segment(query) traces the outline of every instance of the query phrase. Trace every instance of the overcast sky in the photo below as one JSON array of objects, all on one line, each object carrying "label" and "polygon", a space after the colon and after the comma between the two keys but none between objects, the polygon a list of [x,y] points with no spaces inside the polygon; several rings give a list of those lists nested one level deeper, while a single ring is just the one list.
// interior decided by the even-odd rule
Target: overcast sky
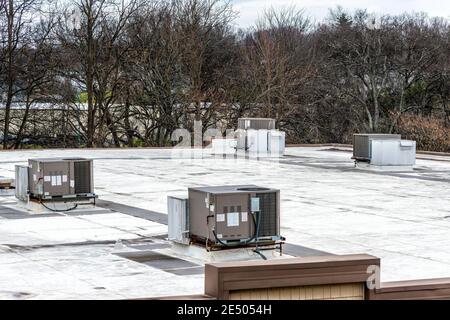
[{"label": "overcast sky", "polygon": [[239,27],[247,27],[252,25],[265,8],[272,6],[277,7],[290,6],[295,5],[296,7],[305,9],[307,15],[316,20],[321,20],[328,15],[328,8],[334,8],[339,5],[346,9],[352,10],[361,8],[366,9],[371,13],[380,14],[386,13],[391,14],[399,14],[405,12],[425,12],[430,16],[440,16],[450,19],[450,0],[231,0],[234,9],[240,14],[236,22]]}]

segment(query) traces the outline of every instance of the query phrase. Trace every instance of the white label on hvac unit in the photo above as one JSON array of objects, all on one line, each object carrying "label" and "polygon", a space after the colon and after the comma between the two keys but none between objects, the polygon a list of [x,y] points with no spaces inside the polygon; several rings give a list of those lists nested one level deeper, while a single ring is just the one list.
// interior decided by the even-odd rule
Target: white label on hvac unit
[{"label": "white label on hvac unit", "polygon": [[227,214],[227,226],[230,227],[238,227],[239,225],[239,212],[232,212]]},{"label": "white label on hvac unit", "polygon": [[241,221],[243,222],[247,222],[248,220],[248,213],[246,212],[242,212],[241,215]]},{"label": "white label on hvac unit", "polygon": [[33,174],[33,181],[36,181],[37,179],[36,174]]},{"label": "white label on hvac unit", "polygon": [[45,192],[44,195],[47,196],[49,195],[49,192]]},{"label": "white label on hvac unit", "polygon": [[58,175],[57,177],[56,175],[57,186],[61,186],[62,184],[62,177]]},{"label": "white label on hvac unit", "polygon": [[44,182],[51,182],[51,176],[44,176]]},{"label": "white label on hvac unit", "polygon": [[216,217],[216,222],[225,222],[225,214],[217,214]]},{"label": "white label on hvac unit", "polygon": [[51,176],[51,185],[53,186],[57,186],[57,177],[55,176]]},{"label": "white label on hvac unit", "polygon": [[215,210],[215,206],[214,205],[210,205],[209,210],[211,211],[209,212],[214,212]]},{"label": "white label on hvac unit", "polygon": [[254,212],[259,212],[260,210],[260,199],[258,198],[251,198],[251,211]]},{"label": "white label on hvac unit", "polygon": [[67,183],[68,179],[67,175],[63,175],[62,177],[62,181],[63,183]]},{"label": "white label on hvac unit", "polygon": [[223,238],[223,235],[221,234],[217,234],[217,238],[219,239]]},{"label": "white label on hvac unit", "polygon": [[75,183],[74,180],[70,180],[70,187],[73,188],[75,187]]}]

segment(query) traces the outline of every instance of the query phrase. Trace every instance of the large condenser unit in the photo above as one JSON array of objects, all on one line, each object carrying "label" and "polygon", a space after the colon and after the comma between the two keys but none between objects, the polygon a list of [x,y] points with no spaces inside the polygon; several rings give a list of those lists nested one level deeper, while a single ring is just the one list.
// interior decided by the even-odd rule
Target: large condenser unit
[{"label": "large condenser unit", "polygon": [[283,239],[280,235],[280,190],[251,186],[231,186],[209,187],[189,188],[188,192],[189,196],[188,208],[189,234],[191,241],[205,243],[211,246],[227,247],[244,246],[254,244],[273,243]]},{"label": "large condenser unit", "polygon": [[238,150],[243,150],[253,155],[264,156],[279,156],[284,155],[286,134],[282,131],[275,129],[276,123],[275,119],[265,118],[240,118],[238,121],[238,128],[235,132],[235,137],[237,141],[236,148]]},{"label": "large condenser unit", "polygon": [[53,200],[73,198],[78,199],[95,198],[93,174],[93,161],[89,159],[79,158],[72,158],[68,159],[58,158],[52,158],[50,159],[30,159],[28,170],[28,189],[30,198],[41,200]]},{"label": "large condenser unit", "polygon": [[393,134],[355,134],[353,140],[353,159],[357,162],[366,162],[372,166],[381,167],[410,167],[414,165],[416,161],[416,141],[402,140],[401,135]]}]

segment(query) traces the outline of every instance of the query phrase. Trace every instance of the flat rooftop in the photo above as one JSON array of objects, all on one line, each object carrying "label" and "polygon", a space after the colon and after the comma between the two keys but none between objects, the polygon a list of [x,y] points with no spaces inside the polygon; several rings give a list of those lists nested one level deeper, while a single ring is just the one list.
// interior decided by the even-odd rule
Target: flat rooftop
[{"label": "flat rooftop", "polygon": [[419,155],[416,168],[411,172],[377,172],[354,168],[351,150],[343,147],[287,147],[285,158],[277,159],[264,158],[260,159],[228,158],[210,155],[208,150],[148,149],[43,150],[0,152],[0,176],[14,178],[14,165],[26,165],[29,158],[82,157],[94,159],[95,192],[100,196],[96,206],[68,212],[30,213],[20,206],[10,191],[0,190],[0,299],[120,299],[203,294],[204,286],[203,266],[206,261],[259,259],[244,252],[233,252],[206,254],[201,250],[172,247],[165,239],[167,235],[167,195],[186,194],[189,187],[228,185],[255,185],[279,189],[281,193],[281,233],[287,240],[286,250],[288,255],[303,256],[325,254],[353,254],[366,253],[382,258],[382,281],[393,281],[450,277],[450,157],[435,155]]}]

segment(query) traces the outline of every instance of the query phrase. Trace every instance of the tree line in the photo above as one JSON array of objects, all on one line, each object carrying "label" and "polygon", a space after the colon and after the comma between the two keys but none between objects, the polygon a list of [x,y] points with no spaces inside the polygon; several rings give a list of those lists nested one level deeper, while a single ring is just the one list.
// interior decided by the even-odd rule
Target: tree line
[{"label": "tree line", "polygon": [[234,128],[239,117],[247,116],[276,118],[278,128],[286,131],[289,143],[349,143],[354,132],[400,133],[418,141],[420,149],[450,152],[450,26],[447,20],[420,14],[387,15],[375,17],[364,10],[349,12],[340,7],[331,9],[328,18],[314,23],[300,10],[293,8],[267,10],[252,28],[238,29],[235,23],[237,15],[230,3],[222,0],[163,0],[153,1],[131,0],[66,0],[59,2],[40,0],[0,0],[0,123],[3,148],[46,147],[170,146],[172,133],[179,128],[193,129],[194,121],[201,121],[204,130],[213,127]]}]

